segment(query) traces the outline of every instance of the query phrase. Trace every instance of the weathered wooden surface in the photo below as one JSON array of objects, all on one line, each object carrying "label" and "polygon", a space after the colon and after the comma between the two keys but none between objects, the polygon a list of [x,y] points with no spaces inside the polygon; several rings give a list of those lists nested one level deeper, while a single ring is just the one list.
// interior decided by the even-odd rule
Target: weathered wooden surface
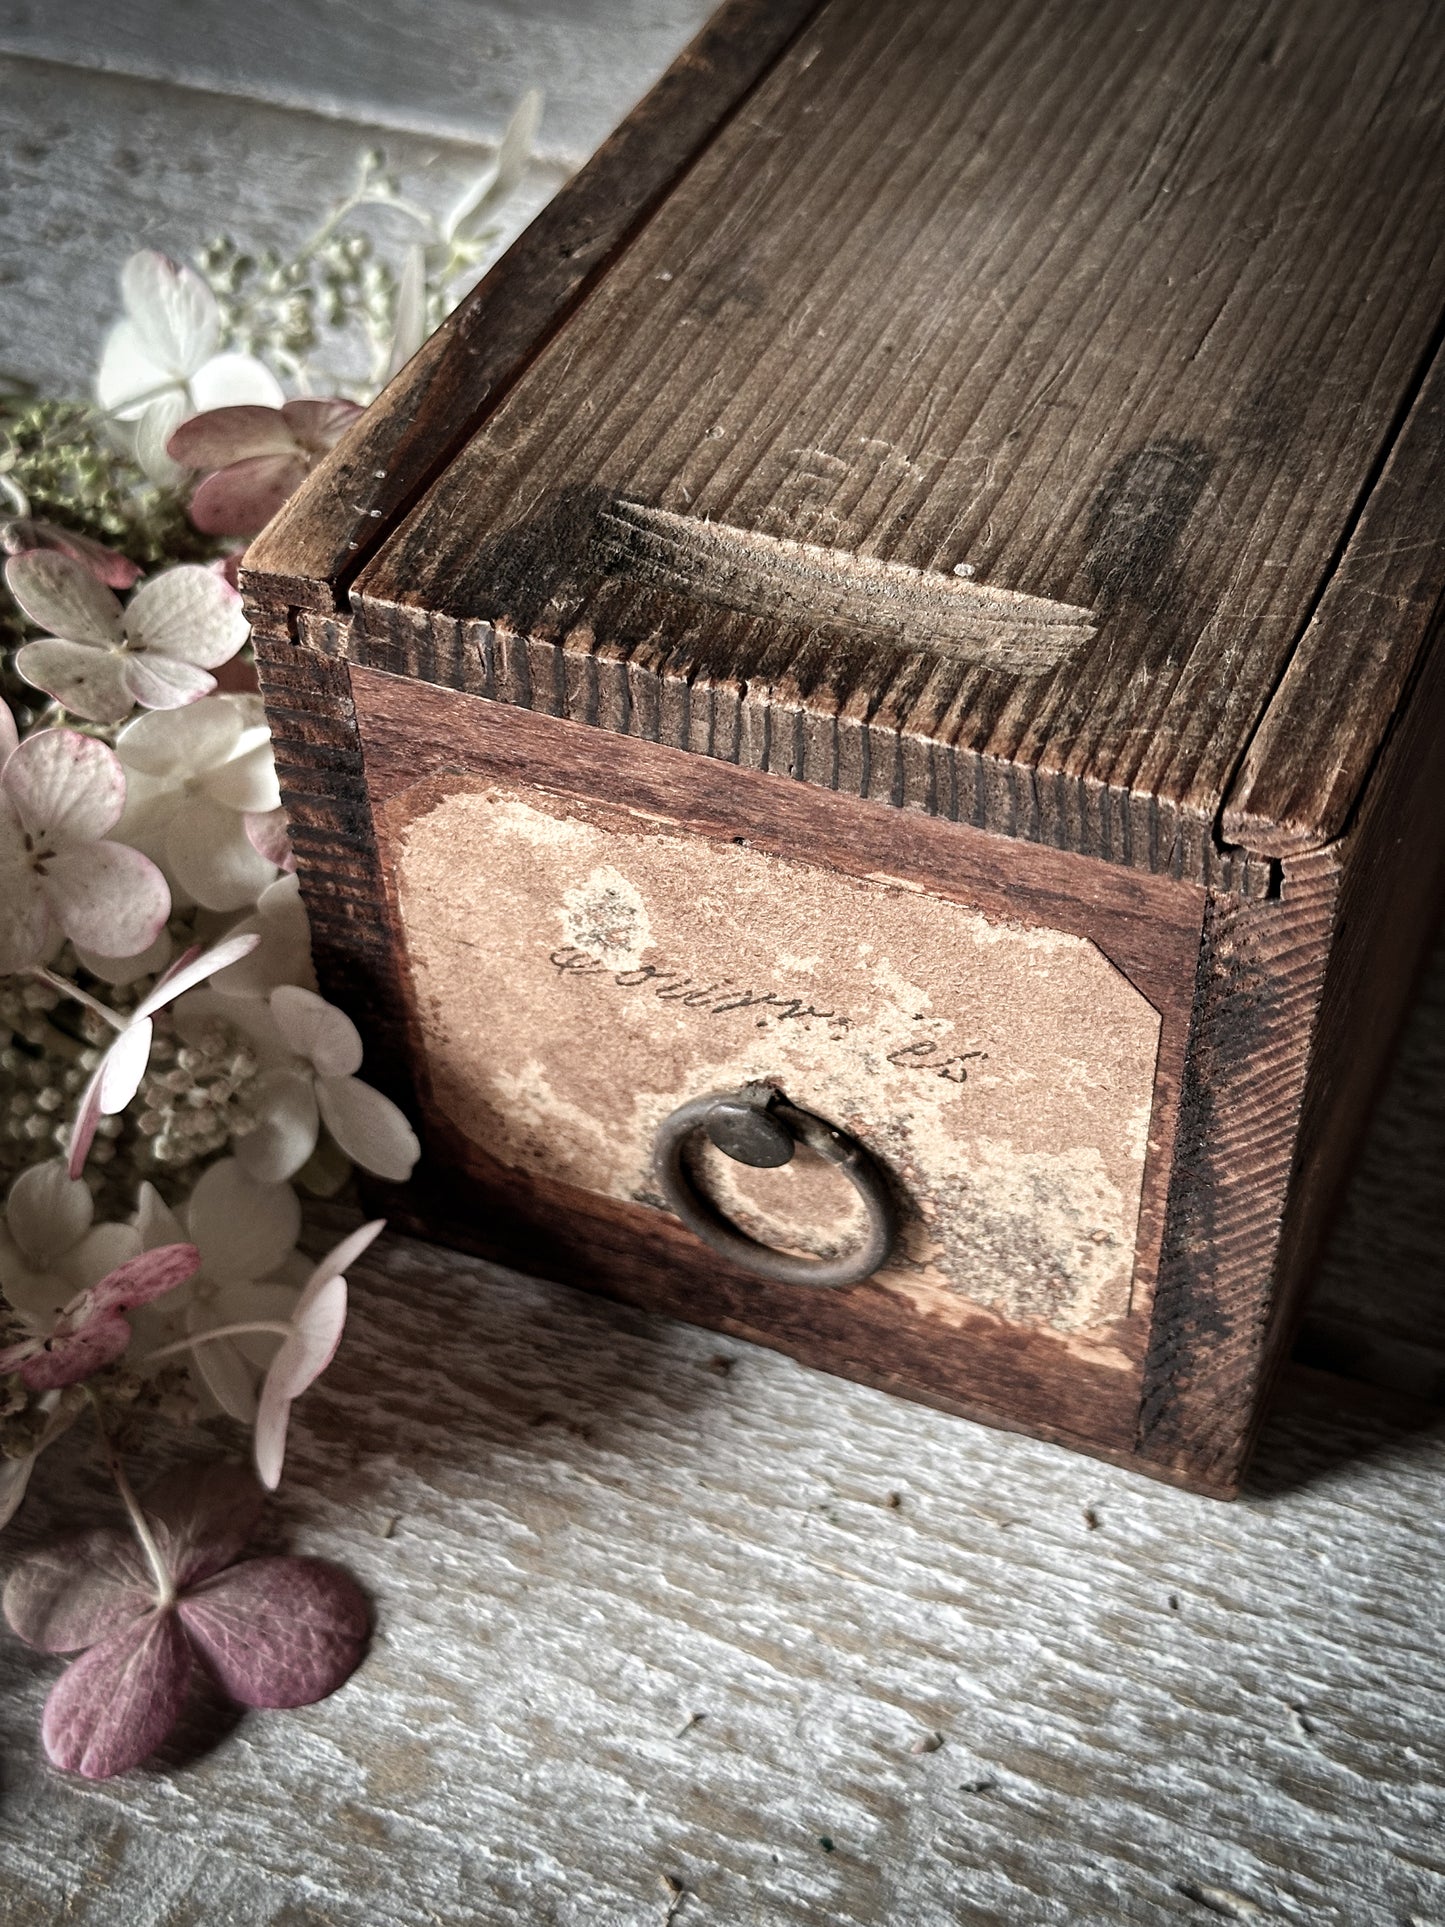
[{"label": "weathered wooden surface", "polygon": [[[1445,186],[1445,127],[1435,106],[1445,51],[1425,0],[1395,0],[1367,11],[1333,0],[1242,10],[1223,0],[1172,10],[1144,0],[1078,7],[998,0],[962,11],[947,0],[828,0],[356,582],[357,645],[398,638],[486,656],[485,627],[530,645],[529,673],[501,697],[609,728],[633,727],[594,701],[586,658],[615,661],[653,694],[699,677],[736,687],[757,766],[1138,867],[1212,881],[1219,811],[1239,760],[1342,554],[1353,594],[1387,608],[1402,579],[1389,542],[1427,540],[1412,580],[1427,610],[1445,586],[1433,509],[1350,541],[1435,346],[1445,292],[1437,213]],[[1412,658],[1415,631],[1401,626],[1397,675],[1351,677],[1355,707],[1321,704],[1315,759],[1330,765],[1339,733],[1366,766]],[[837,745],[853,732],[865,753],[850,765]]]},{"label": "weathered wooden surface", "polygon": [[[1292,1386],[1267,1435],[1249,1495],[1232,1508],[1185,1496],[1027,1440],[990,1433],[664,1320],[500,1275],[430,1247],[391,1242],[357,1271],[353,1324],[334,1368],[297,1411],[281,1527],[290,1544],[348,1563],[374,1596],[378,1633],[366,1666],[338,1697],[308,1712],[196,1723],[157,1765],[108,1788],[63,1780],[37,1763],[33,1725],[57,1664],[0,1641],[0,1917],[8,1927],[171,1927],[194,1921],[315,1927],[554,1922],[563,1927],[663,1927],[669,1877],[689,1889],[674,1918],[789,1927],[997,1927],[1236,1920],[1316,1927],[1396,1927],[1445,1917],[1445,1706],[1440,1683],[1443,1436],[1340,1405],[1330,1380]],[[76,1440],[55,1456],[4,1557],[101,1494]]]},{"label": "weathered wooden surface", "polygon": [[541,145],[548,156],[573,165],[587,157],[707,18],[713,0],[433,0],[406,9],[404,22],[388,0],[255,0],[241,9],[224,0],[130,0],[121,8],[102,0],[4,0],[0,7],[0,50],[348,119],[449,140],[495,142],[523,90],[540,84],[548,93]]},{"label": "weathered wooden surface", "polygon": [[[52,394],[87,394],[105,332],[119,313],[119,268],[130,250],[150,245],[182,258],[220,230],[244,244],[295,248],[354,185],[358,162],[368,148],[381,147],[398,170],[407,193],[436,213],[451,207],[488,164],[489,150],[301,112],[285,112],[248,101],[25,60],[0,58],[0,140],[3,144],[5,193],[0,196],[0,372],[24,376]],[[537,163],[506,215],[514,233],[565,177],[561,166]],[[417,229],[398,215],[372,209],[358,220],[385,241],[394,262]]]}]

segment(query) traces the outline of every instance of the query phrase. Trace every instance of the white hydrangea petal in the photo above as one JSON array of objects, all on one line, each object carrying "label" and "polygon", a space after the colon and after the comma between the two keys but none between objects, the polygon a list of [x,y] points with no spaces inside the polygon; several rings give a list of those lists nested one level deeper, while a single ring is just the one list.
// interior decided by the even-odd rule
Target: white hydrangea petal
[{"label": "white hydrangea petal", "polygon": [[86,970],[106,983],[118,987],[124,987],[143,977],[153,976],[165,969],[174,956],[175,944],[167,929],[163,928],[152,944],[131,957],[113,957],[76,945],[77,955]]},{"label": "white hydrangea petal", "polygon": [[121,1265],[140,1255],[143,1248],[140,1233],[133,1225],[106,1223],[92,1228],[63,1259],[61,1267],[74,1292],[88,1290]]},{"label": "white hydrangea petal", "polygon": [[243,713],[233,701],[220,695],[175,711],[162,711],[135,718],[117,737],[116,750],[127,770],[134,769],[152,777],[167,778],[198,776],[227,759],[235,750],[243,729]]},{"label": "white hydrangea petal", "polygon": [[43,730],[27,738],[6,763],[3,788],[25,828],[50,849],[66,849],[101,837],[118,822],[125,800],[125,775],[113,751],[96,739],[67,728]]},{"label": "white hydrangea petal", "polygon": [[121,640],[123,619],[121,605],[114,592],[81,564],[59,552],[36,549],[11,557],[5,567],[5,582],[27,616],[51,636],[113,648]]},{"label": "white hydrangea petal", "polygon": [[243,353],[229,352],[211,358],[195,371],[188,384],[196,413],[229,406],[250,405],[280,408],[285,400],[284,392],[272,372],[255,357]]},{"label": "white hydrangea petal", "polygon": [[187,1211],[188,1235],[200,1250],[206,1274],[220,1284],[263,1276],[280,1265],[293,1249],[300,1231],[302,1208],[289,1183],[258,1180],[235,1157],[220,1159],[205,1170],[192,1192]]},{"label": "white hydrangea petal", "polygon": [[144,950],[158,938],[171,912],[171,894],[159,869],[139,851],[115,842],[105,841],[63,851],[46,865],[42,885],[55,919],[70,938],[88,949],[124,955]]},{"label": "white hydrangea petal", "polygon": [[[259,1387],[263,1373],[255,1368],[240,1350],[234,1339],[227,1337],[191,1345],[189,1356],[196,1374],[203,1385],[226,1415],[249,1426],[256,1418]],[[185,1314],[188,1336],[210,1329],[219,1329],[225,1321],[215,1301],[190,1304]]]},{"label": "white hydrangea petal", "polygon": [[0,975],[21,971],[45,959],[59,932],[40,879],[28,863],[18,866],[0,862]]},{"label": "white hydrangea petal", "polygon": [[140,332],[130,319],[122,319],[110,329],[103,345],[96,381],[96,395],[102,409],[123,419],[132,419],[156,396],[175,386],[175,377],[147,352]]},{"label": "white hydrangea petal", "polygon": [[200,565],[179,565],[151,578],[134,591],[125,609],[124,631],[130,646],[161,653],[204,669],[214,669],[232,658],[247,638],[248,630],[239,595],[219,575]]},{"label": "white hydrangea petal", "polygon": [[283,1038],[298,1055],[308,1060],[321,1077],[348,1077],[360,1068],[364,1051],[360,1034],[346,1014],[309,989],[287,984],[274,989],[270,1001],[272,1015]]},{"label": "white hydrangea petal", "polygon": [[254,1088],[252,1104],[257,1120],[255,1127],[235,1143],[235,1156],[251,1175],[262,1181],[279,1182],[288,1179],[306,1162],[315,1145],[319,1130],[318,1108],[312,1078],[305,1073],[279,1067],[262,1073]]},{"label": "white hydrangea petal", "polygon": [[8,704],[0,698],[0,770],[18,745],[19,735],[14,715]]},{"label": "white hydrangea petal", "polygon": [[197,702],[215,690],[217,681],[209,672],[159,653],[128,653],[121,658],[123,680],[134,702],[149,710],[175,710]]},{"label": "white hydrangea petal", "polygon": [[121,291],[127,317],[134,328],[140,348],[157,364],[182,381],[190,377],[213,355],[220,336],[221,321],[214,295],[200,275],[191,267],[176,262],[156,250],[142,250],[130,255],[121,272]]},{"label": "white hydrangea petal", "polygon": [[316,1096],[322,1119],[338,1146],[355,1163],[381,1179],[399,1183],[408,1179],[420,1154],[420,1145],[403,1112],[389,1098],[357,1078],[347,1077],[317,1079]]},{"label": "white hydrangea petal", "polygon": [[241,1035],[251,1047],[262,1069],[298,1069],[297,1060],[281,1037],[266,1002],[259,998],[220,997],[209,986],[186,993],[175,1005],[174,1019],[178,1035],[186,1043],[199,1047],[217,1025]]},{"label": "white hydrangea petal", "polygon": [[253,905],[263,888],[275,878],[275,868],[250,845],[241,815],[197,794],[173,817],[167,842],[167,865],[198,903],[214,911],[234,911]]},{"label": "white hydrangea petal", "polygon": [[47,1268],[90,1229],[95,1209],[89,1188],[81,1181],[69,1179],[62,1159],[53,1158],[28,1167],[12,1183],[5,1208],[6,1227],[22,1255],[32,1267]]},{"label": "white hydrangea petal", "polygon": [[140,1236],[143,1249],[150,1250],[166,1244],[188,1241],[185,1227],[151,1183],[144,1181],[139,1188],[136,1227]]},{"label": "white hydrangea petal", "polygon": [[135,459],[151,481],[161,488],[175,488],[187,473],[169,454],[168,445],[171,437],[188,413],[184,391],[177,389],[162,395],[146,404],[140,411],[131,429],[131,446]]},{"label": "white hydrangea petal", "polygon": [[269,733],[265,739],[245,753],[236,755],[203,778],[204,792],[215,801],[239,812],[266,812],[280,807],[280,797]]},{"label": "white hydrangea petal", "polygon": [[147,1017],[133,1022],[115,1038],[98,1068],[98,1105],[101,1115],[114,1115],[125,1109],[136,1094],[148,1065],[154,1030],[153,1021]]},{"label": "white hydrangea petal", "polygon": [[151,1015],[202,983],[215,971],[223,969],[251,953],[258,943],[254,933],[233,930],[207,948],[192,945],[156,982],[136,1007],[132,1019]]},{"label": "white hydrangea petal", "polygon": [[26,643],[16,652],[15,667],[24,680],[57,700],[70,713],[97,724],[115,724],[129,716],[135,704],[124,674],[123,657],[117,652],[64,639],[45,638]]},{"label": "white hydrangea petal", "polygon": [[280,878],[260,894],[256,914],[237,926],[237,931],[257,931],[262,942],[254,953],[212,977],[212,987],[228,998],[265,998],[280,983],[297,983],[309,988],[316,987],[311,958],[309,919],[300,895],[299,879],[293,875]]},{"label": "white hydrangea petal", "polygon": [[0,1459],[0,1529],[4,1528],[14,1516],[23,1501],[38,1453],[33,1453],[25,1457],[12,1459]]}]

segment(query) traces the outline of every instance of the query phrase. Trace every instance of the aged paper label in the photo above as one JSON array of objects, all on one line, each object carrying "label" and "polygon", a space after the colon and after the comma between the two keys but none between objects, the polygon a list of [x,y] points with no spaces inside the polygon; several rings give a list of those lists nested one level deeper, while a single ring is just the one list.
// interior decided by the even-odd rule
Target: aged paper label
[{"label": "aged paper label", "polygon": [[[858,1138],[891,1170],[909,1209],[900,1251],[874,1282],[943,1319],[982,1309],[1012,1321],[1085,1336],[1128,1311],[1160,1023],[1155,1010],[1091,942],[1067,933],[1002,921],[885,879],[863,880],[733,843],[682,835],[648,818],[532,791],[491,786],[454,791],[397,827],[397,883],[433,1100],[452,1123],[507,1166],[620,1199],[661,1204],[649,1167],[657,1124],[684,1100],[762,1079]],[[753,1172],[706,1148],[699,1175],[750,1234],[793,1251],[836,1252],[857,1236],[857,1205],[847,1181],[804,1153],[779,1171]]]}]

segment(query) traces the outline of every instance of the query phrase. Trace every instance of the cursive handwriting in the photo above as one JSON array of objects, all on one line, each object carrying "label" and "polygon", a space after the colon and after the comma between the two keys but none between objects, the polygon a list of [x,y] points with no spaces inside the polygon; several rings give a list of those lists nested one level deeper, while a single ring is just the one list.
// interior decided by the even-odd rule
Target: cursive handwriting
[{"label": "cursive handwriting", "polygon": [[583,951],[570,947],[551,952],[549,960],[559,972],[581,975],[608,975],[620,990],[648,990],[658,998],[717,1015],[744,1009],[768,1009],[782,1020],[816,1018],[849,1027],[850,1020],[831,1010],[822,1010],[796,997],[788,998],[774,992],[741,991],[731,979],[724,978],[702,986],[685,973],[649,964],[612,972],[603,961]]}]

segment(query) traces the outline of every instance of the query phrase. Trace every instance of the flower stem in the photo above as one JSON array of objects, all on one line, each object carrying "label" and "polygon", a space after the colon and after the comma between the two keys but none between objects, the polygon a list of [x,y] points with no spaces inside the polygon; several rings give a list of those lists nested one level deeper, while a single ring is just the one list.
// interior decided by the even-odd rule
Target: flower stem
[{"label": "flower stem", "polygon": [[187,1351],[214,1339],[258,1333],[270,1333],[288,1337],[293,1333],[291,1325],[278,1321],[255,1321],[228,1325],[191,1335],[146,1354],[138,1363],[146,1366],[161,1359]]},{"label": "flower stem", "polygon": [[126,1475],[122,1462],[105,1426],[101,1401],[91,1388],[86,1387],[95,1413],[97,1428],[108,1467],[130,1520],[133,1530],[150,1567],[156,1584],[158,1607],[164,1611],[175,1604],[176,1594],[173,1578]]},{"label": "flower stem", "polygon": [[127,1021],[84,990],[43,966],[35,965],[30,968],[29,974],[66,996],[79,1002],[119,1031],[126,1028]]}]

